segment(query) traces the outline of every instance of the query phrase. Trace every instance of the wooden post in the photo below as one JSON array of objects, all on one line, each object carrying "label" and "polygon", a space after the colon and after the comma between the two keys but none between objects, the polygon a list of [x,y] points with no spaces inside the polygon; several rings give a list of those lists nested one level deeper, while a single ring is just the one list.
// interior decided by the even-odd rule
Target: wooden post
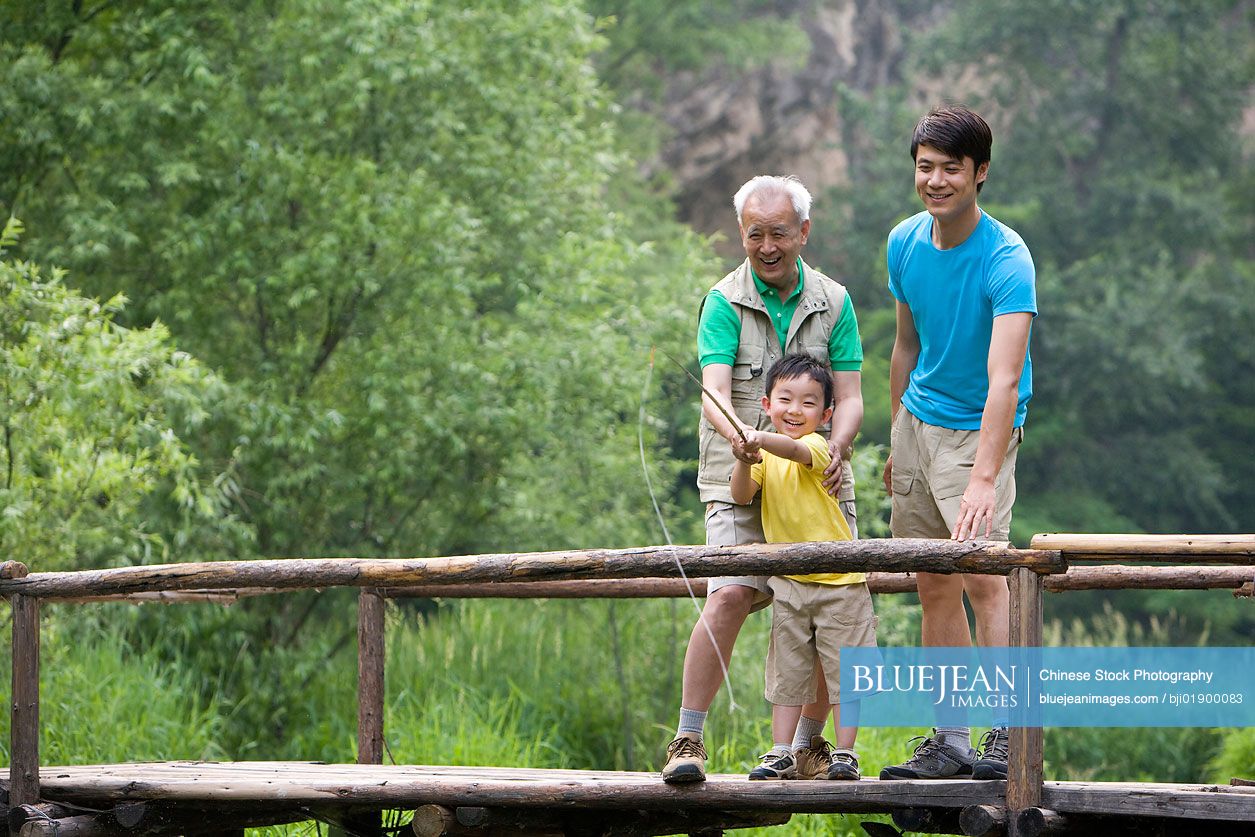
[{"label": "wooden post", "polygon": [[39,779],[39,603],[37,599],[15,594],[11,599],[13,621],[12,664],[11,747],[9,803],[12,807],[38,803],[40,794]]},{"label": "wooden post", "polygon": [[[1008,775],[1006,792],[1008,837],[1018,837],[1015,812],[1040,806],[1043,775],[1043,728],[1039,727],[1012,727],[1009,731]],[[1009,644],[1013,647],[1028,648],[1041,646],[1043,626],[1042,597],[1043,582],[1041,576],[1030,570],[1017,568],[1010,572]]]},{"label": "wooden post", "polygon": [[376,588],[363,588],[359,595],[358,626],[359,679],[358,690],[358,764],[383,764],[384,652],[384,599]]}]

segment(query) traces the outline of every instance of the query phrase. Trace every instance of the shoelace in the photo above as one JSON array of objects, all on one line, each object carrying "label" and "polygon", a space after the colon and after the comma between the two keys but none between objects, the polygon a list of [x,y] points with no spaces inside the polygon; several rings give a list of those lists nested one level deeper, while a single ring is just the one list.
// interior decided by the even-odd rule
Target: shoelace
[{"label": "shoelace", "polygon": [[908,745],[918,740],[922,743],[915,747],[911,761],[918,757],[930,755],[935,748],[940,746],[943,743],[937,738],[925,736],[916,736],[908,740]]},{"label": "shoelace", "polygon": [[694,756],[704,758],[705,756],[704,748],[701,743],[682,735],[675,748],[675,756]]},{"label": "shoelace", "polygon": [[1000,760],[1006,760],[1008,753],[1008,738],[1004,735],[999,735],[992,729],[981,738],[980,746],[982,758],[988,759],[992,758]]}]

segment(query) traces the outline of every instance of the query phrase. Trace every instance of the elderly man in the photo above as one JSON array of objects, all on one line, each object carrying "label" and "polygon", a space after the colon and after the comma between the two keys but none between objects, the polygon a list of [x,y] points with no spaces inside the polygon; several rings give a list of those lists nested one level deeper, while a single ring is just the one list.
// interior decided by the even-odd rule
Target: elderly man
[{"label": "elderly man", "polygon": [[[853,305],[843,286],[805,264],[799,256],[810,232],[811,195],[794,177],[758,176],[744,184],[733,199],[746,260],[706,293],[699,317],[698,348],[704,386],[732,404],[740,420],[757,429],[770,429],[770,420],[762,406],[766,371],[787,352],[806,352],[818,358],[833,374],[835,407],[827,433],[832,459],[823,484],[837,499],[852,533],[858,537],[850,461],[851,444],[862,422],[861,367],[863,357]],[[677,735],[669,746],[662,777],[668,784],[704,781],[706,754],[702,739],[706,714],[717,693],[735,641],[746,616],[771,601],[766,577],[711,578],[706,604],[690,638],[684,664],[682,703]],[[765,542],[758,502],[741,506],[732,502],[730,480],[734,458],[757,462],[758,454],[745,451],[740,435],[709,398],[703,397],[698,485],[706,510],[706,543],[714,546]],[[786,747],[805,751],[824,726],[829,704],[818,701],[798,709],[773,711],[773,751]],[[821,762],[830,755],[825,741],[815,752],[798,752],[798,760],[808,759],[815,775],[827,769]],[[786,778],[764,760],[763,774],[751,778]],[[828,694],[821,677],[817,694]]]}]

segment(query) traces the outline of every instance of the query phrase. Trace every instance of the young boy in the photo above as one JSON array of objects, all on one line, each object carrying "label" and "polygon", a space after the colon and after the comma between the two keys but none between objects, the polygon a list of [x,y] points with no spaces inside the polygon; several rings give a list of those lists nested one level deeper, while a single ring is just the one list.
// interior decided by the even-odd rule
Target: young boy
[{"label": "young boy", "polygon": [[[749,779],[823,778],[832,779],[860,779],[858,759],[853,749],[857,733],[856,703],[846,703],[847,726],[842,726],[839,702],[839,648],[875,645],[875,619],[863,573],[821,573],[771,577],[769,585],[774,597],[771,638],[766,667],[766,699],[773,704],[773,747],[750,774]],[[785,543],[852,539],[836,500],[826,492],[821,482],[831,459],[827,442],[815,431],[831,416],[833,392],[831,375],[817,359],[805,354],[790,354],[781,359],[767,374],[763,406],[778,433],[743,428],[749,452],[761,452],[761,461],[751,466],[737,461],[730,481],[734,502],[747,505],[762,490],[762,521],[767,543]],[[801,718],[801,707],[816,698],[817,658],[826,677],[836,732],[836,751],[820,736],[825,720]],[[791,744],[787,737],[796,725]]]}]

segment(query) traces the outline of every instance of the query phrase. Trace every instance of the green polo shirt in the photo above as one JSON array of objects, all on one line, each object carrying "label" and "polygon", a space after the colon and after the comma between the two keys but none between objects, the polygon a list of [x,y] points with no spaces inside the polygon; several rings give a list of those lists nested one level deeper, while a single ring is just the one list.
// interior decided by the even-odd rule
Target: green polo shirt
[{"label": "green polo shirt", "polygon": [[[741,321],[733,305],[720,292],[712,290],[707,295],[700,317],[698,331],[698,351],[700,364],[703,368],[714,363],[734,365],[740,338]],[[833,371],[860,371],[863,357],[856,316],[851,298],[847,293],[841,315],[829,338],[830,365]],[[773,324],[783,353],[790,323],[802,295],[804,276],[799,258],[798,262],[799,280],[794,291],[783,301],[776,290],[751,272],[753,280]]]}]

